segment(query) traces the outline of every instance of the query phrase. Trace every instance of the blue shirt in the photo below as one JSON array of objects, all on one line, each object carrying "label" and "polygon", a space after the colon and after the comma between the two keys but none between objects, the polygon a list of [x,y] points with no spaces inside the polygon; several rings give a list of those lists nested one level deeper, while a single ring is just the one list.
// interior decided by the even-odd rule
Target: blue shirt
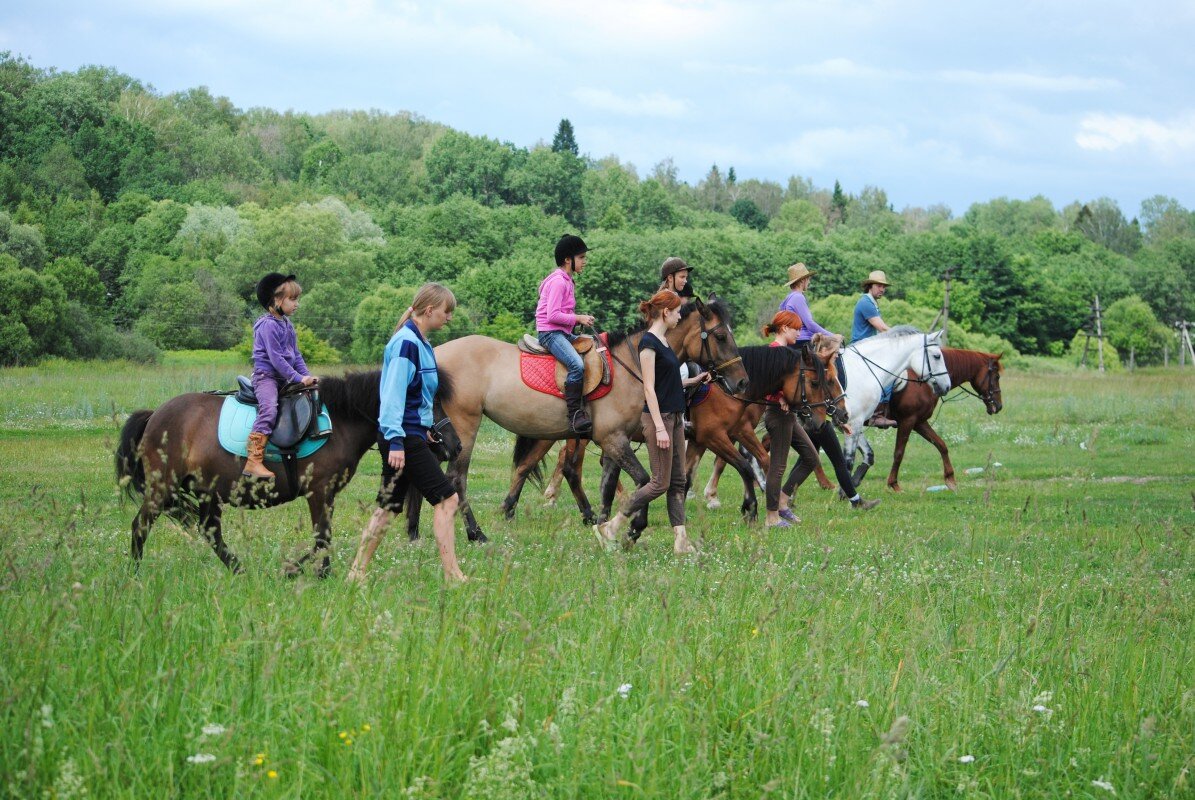
[{"label": "blue shirt", "polygon": [[871,337],[879,332],[866,320],[881,316],[878,306],[875,300],[870,294],[865,292],[856,304],[853,316],[851,341],[856,342]]},{"label": "blue shirt", "polygon": [[380,387],[379,431],[393,449],[403,450],[403,436],[419,436],[426,439],[426,433],[433,425],[433,401],[438,388],[438,372],[433,349],[412,321],[408,321],[394,334],[384,350]]}]

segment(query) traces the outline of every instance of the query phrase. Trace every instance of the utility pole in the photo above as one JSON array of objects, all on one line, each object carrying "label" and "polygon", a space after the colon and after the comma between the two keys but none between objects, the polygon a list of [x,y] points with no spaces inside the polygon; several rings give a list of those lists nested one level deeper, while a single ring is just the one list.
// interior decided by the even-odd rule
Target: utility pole
[{"label": "utility pole", "polygon": [[941,321],[941,328],[943,332],[942,339],[944,343],[947,341],[947,333],[949,314],[950,292],[950,286],[956,266],[950,266],[945,269],[940,278],[944,283],[944,297],[943,304],[941,308],[930,327],[931,331],[937,328],[938,322]]},{"label": "utility pole", "polygon": [[1094,309],[1098,352],[1098,369],[1102,374],[1105,370],[1103,343],[1101,309],[1098,294],[1095,297]]},{"label": "utility pole", "polygon": [[1102,321],[1098,293],[1094,300],[1089,317],[1083,328],[1086,335],[1083,354],[1081,359],[1080,366],[1086,366],[1091,339],[1096,337],[1098,354],[1098,369],[1101,373],[1105,371],[1103,348]]},{"label": "utility pole", "polygon": [[1192,365],[1195,366],[1195,349],[1192,345],[1192,339],[1190,330],[1195,324],[1188,321],[1177,321],[1174,326],[1179,329],[1179,367],[1185,366],[1186,360],[1189,355]]}]

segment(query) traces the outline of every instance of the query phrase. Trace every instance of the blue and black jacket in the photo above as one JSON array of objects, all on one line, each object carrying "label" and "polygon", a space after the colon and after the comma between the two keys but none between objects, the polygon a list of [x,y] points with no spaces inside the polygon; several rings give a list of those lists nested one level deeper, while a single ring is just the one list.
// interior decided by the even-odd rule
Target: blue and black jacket
[{"label": "blue and black jacket", "polygon": [[439,381],[433,348],[420,332],[413,321],[407,321],[393,336],[385,348],[381,373],[379,427],[380,434],[389,442],[391,449],[404,450],[403,437],[415,435],[426,439],[428,430],[433,426],[433,403]]}]

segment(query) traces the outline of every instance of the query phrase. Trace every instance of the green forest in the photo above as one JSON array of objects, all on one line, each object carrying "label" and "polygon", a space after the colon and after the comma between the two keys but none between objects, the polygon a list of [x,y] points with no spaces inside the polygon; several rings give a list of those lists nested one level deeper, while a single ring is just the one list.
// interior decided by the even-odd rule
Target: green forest
[{"label": "green forest", "polygon": [[782,184],[737,176],[733,165],[714,165],[696,186],[680,180],[670,159],[642,171],[614,156],[592,157],[567,119],[530,146],[460,132],[412,113],[341,111],[315,115],[260,108],[242,110],[203,87],[167,94],[112,68],[93,66],[65,73],[0,52],[0,365],[29,364],[48,357],[153,361],[165,350],[244,348],[255,307],[251,291],[258,276],[270,271],[295,272],[305,289],[297,320],[303,350],[313,363],[374,363],[416,287],[428,279],[444,282],[455,290],[461,307],[443,338],[478,332],[510,340],[532,329],[538,281],[552,268],[552,246],[561,233],[578,232],[596,249],[578,285],[579,311],[594,314],[603,330],[632,325],[637,302],[656,288],[660,261],[675,254],[689,261],[698,293],[718,292],[734,309],[740,342],[758,341],[757,329],[783,297],[785,268],[801,260],[817,271],[810,295],[821,323],[843,333],[861,280],[870,270],[883,269],[895,284],[881,305],[888,322],[929,326],[943,302],[942,271],[953,267],[950,343],[1022,356],[1073,356],[1098,293],[1111,358],[1158,364],[1175,346],[1173,322],[1195,318],[1195,213],[1161,193],[1127,214],[1108,198],[1079,199],[1059,210],[1047,198],[989,200],[957,214],[944,206],[895,210],[882,187],[821,187],[798,175]]}]

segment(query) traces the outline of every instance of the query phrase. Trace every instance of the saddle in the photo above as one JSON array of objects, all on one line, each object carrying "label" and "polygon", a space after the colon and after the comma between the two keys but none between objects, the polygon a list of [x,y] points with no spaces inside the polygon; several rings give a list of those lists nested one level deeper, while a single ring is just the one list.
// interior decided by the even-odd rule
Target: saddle
[{"label": "saddle", "polygon": [[[307,439],[317,440],[327,438],[332,432],[331,426],[325,414],[321,420],[322,404],[320,400],[318,388],[292,383],[283,388],[279,395],[278,417],[273,431],[268,441],[281,452],[294,451],[300,443]],[[256,406],[258,402],[250,379],[244,376],[237,376],[238,389],[233,396],[237,402],[247,405]]]},{"label": "saddle", "polygon": [[[563,389],[567,373],[566,367],[560,362],[530,334],[525,334],[519,342],[521,376],[527,387],[563,398]],[[589,336],[580,336],[573,343],[575,349],[582,357],[585,369],[583,384],[583,395],[590,400],[603,396],[610,390],[612,371],[610,354],[603,334],[600,344]]]}]

